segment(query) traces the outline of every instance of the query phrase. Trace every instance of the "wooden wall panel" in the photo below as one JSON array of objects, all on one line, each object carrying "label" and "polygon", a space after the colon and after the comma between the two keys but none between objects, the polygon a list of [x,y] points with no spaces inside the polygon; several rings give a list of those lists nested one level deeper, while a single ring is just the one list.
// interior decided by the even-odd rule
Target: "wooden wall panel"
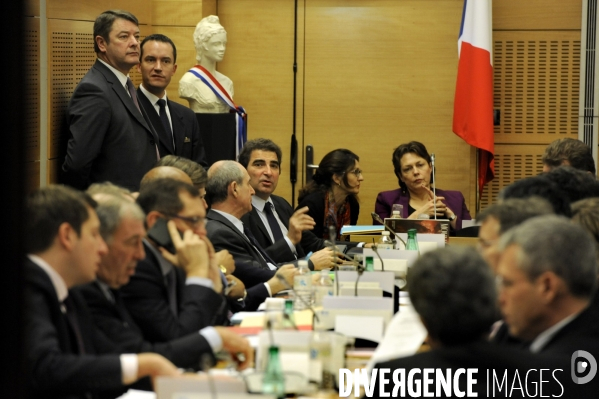
[{"label": "wooden wall panel", "polygon": [[36,161],[32,162],[27,162],[23,164],[25,171],[25,179],[26,177],[25,189],[27,193],[33,192],[35,190],[40,187],[40,161]]},{"label": "wooden wall panel", "polygon": [[505,145],[495,145],[495,168],[496,178],[487,185],[485,187],[481,201],[481,210],[495,202],[500,191],[513,182],[528,177],[535,176],[541,173],[543,168],[542,157],[546,146],[538,145],[529,145],[505,144]]},{"label": "wooden wall panel", "polygon": [[[248,139],[263,137],[270,138],[283,149],[283,159],[282,172],[276,193],[291,201],[291,186],[289,178],[290,141],[293,129],[293,54],[294,0],[271,1],[267,0],[244,1],[226,0],[218,0],[218,15],[228,35],[228,43],[226,55],[222,63],[218,65],[218,70],[233,80],[235,93],[233,98],[237,104],[242,106],[248,111]],[[298,107],[301,108],[302,100],[298,97]],[[298,83],[298,93],[301,92],[301,83]],[[299,76],[302,70],[300,64]],[[302,53],[301,46],[298,53]]]},{"label": "wooden wall panel", "polygon": [[95,61],[96,57],[93,48],[93,22],[58,20],[48,20],[48,77],[49,81],[48,94],[48,159],[63,157],[68,138],[64,126],[64,115],[70,98],[76,86]]},{"label": "wooden wall panel", "polygon": [[40,17],[40,0],[24,0],[23,15],[31,17],[36,16]]},{"label": "wooden wall panel", "polygon": [[152,24],[156,26],[175,26],[179,27],[184,26],[195,26],[203,17],[217,14],[216,0],[152,0]]},{"label": "wooden wall panel", "polygon": [[501,110],[501,125],[495,127],[495,143],[508,143],[547,144],[556,139],[566,137],[577,138],[580,76],[580,31],[536,32],[501,32],[494,32],[494,77],[495,81],[494,98],[494,108]]},{"label": "wooden wall panel", "polygon": [[[40,18],[25,18],[25,24],[23,37],[24,49],[24,69],[25,78],[23,84],[24,88],[25,108],[23,128],[23,133],[25,136],[25,161],[32,161],[40,159],[40,69]],[[37,178],[39,185],[39,174]]]},{"label": "wooden wall panel", "polygon": [[581,30],[581,20],[582,0],[493,0],[493,26],[494,30],[543,30],[547,31],[558,30]]},{"label": "wooden wall panel", "polygon": [[86,0],[82,1],[66,0],[46,0],[47,18],[52,19],[62,19],[84,21],[95,21],[96,17],[104,11],[112,9],[123,9],[134,14],[138,20],[140,24],[151,24],[152,14],[151,15],[152,7],[144,0],[128,0],[125,2],[117,0],[98,0],[92,1]]},{"label": "wooden wall panel", "polygon": [[58,183],[59,179],[59,171],[61,170],[62,164],[62,159],[50,159],[46,161],[47,163],[47,175],[46,177],[49,184],[56,183]]},{"label": "wooden wall panel", "polygon": [[318,163],[324,154],[336,148],[345,147],[359,154],[365,177],[360,193],[362,205],[359,223],[371,223],[370,215],[378,192],[397,188],[398,184],[393,172],[391,158],[393,149],[400,144],[413,140],[421,141],[436,155],[438,188],[459,190],[469,199],[473,167],[469,146],[452,132],[453,101],[457,68],[456,32],[461,18],[462,3],[457,1],[382,1],[364,0],[308,1],[306,9],[305,70],[305,122],[304,139],[307,144],[315,144],[315,162]]}]

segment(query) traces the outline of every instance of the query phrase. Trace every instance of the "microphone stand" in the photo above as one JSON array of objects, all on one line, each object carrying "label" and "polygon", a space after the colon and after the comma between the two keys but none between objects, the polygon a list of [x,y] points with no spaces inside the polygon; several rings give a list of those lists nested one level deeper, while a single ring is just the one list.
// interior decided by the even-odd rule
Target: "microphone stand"
[{"label": "microphone stand", "polygon": [[212,399],[217,399],[217,393],[213,378],[210,374],[210,369],[212,361],[212,360],[209,354],[204,354],[203,356],[202,354],[200,365],[201,365],[201,369],[206,373],[207,377],[208,384]]},{"label": "microphone stand", "polygon": [[[382,271],[385,271],[384,267],[384,263],[382,258],[379,253],[376,245],[374,245],[370,248],[372,248],[373,252],[376,252],[375,253],[381,262],[381,265]],[[404,243],[404,245],[406,245],[405,242]],[[403,240],[401,240],[402,241],[403,243]]]},{"label": "microphone stand", "polygon": [[[337,249],[335,245],[336,239],[336,234],[335,227],[333,226],[329,226],[329,239],[332,251],[333,251],[333,256],[335,256],[335,253]],[[335,261],[334,271],[335,275],[335,278],[336,296],[339,296],[339,287],[338,270],[338,266]]]},{"label": "microphone stand", "polygon": [[306,301],[302,297],[298,295],[294,288],[286,281],[284,277],[278,274],[274,274],[282,284],[288,289],[294,293],[295,297],[295,298],[299,298],[301,301],[306,307],[308,309],[312,312],[313,316],[316,320],[318,322],[320,321],[317,314],[316,313],[310,304]]},{"label": "microphone stand", "polygon": [[[431,153],[432,174],[432,177],[433,185],[435,180],[435,154]],[[436,190],[435,185],[434,185],[433,186],[433,191],[434,211],[434,218],[436,221],[437,217],[436,200]]]}]

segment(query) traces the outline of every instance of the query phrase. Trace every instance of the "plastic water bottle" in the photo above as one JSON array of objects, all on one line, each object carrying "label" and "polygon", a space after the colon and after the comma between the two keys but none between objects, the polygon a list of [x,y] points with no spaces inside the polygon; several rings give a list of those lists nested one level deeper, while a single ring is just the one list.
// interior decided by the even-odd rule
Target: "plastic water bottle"
[{"label": "plastic water bottle", "polygon": [[298,272],[294,278],[294,287],[295,295],[299,297],[294,300],[294,308],[297,310],[302,310],[308,308],[307,304],[311,304],[312,294],[312,283],[310,270],[308,266],[308,262],[305,260],[299,260],[298,263]]},{"label": "plastic water bottle", "polygon": [[323,306],[323,298],[326,296],[333,296],[333,284],[330,278],[329,273],[329,269],[325,269],[321,271],[319,280],[315,283],[314,290],[314,306]]},{"label": "plastic water bottle", "polygon": [[389,231],[381,231],[381,236],[377,244],[377,248],[380,249],[394,249],[395,245],[393,241],[390,237],[390,235]]}]

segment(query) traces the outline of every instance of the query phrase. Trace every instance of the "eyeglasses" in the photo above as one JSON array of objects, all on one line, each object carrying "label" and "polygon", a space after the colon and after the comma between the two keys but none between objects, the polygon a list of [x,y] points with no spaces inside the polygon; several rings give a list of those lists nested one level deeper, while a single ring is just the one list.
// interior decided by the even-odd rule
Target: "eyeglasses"
[{"label": "eyeglasses", "polygon": [[204,217],[195,216],[191,217],[187,217],[178,215],[167,215],[168,217],[173,218],[179,219],[184,221],[191,225],[193,227],[203,227],[206,225],[207,219]]},{"label": "eyeglasses", "polygon": [[351,173],[357,176],[357,177],[361,177],[363,173],[364,172],[360,169],[358,167],[357,169],[350,171],[347,173]]}]

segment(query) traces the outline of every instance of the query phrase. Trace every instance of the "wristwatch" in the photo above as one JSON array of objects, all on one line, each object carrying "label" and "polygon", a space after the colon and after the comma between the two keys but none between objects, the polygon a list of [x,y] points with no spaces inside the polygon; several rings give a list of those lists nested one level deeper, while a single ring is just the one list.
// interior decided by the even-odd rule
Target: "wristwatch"
[{"label": "wristwatch", "polygon": [[457,214],[456,216],[455,212],[453,216],[448,218],[448,219],[451,223],[453,221],[457,218]]}]

